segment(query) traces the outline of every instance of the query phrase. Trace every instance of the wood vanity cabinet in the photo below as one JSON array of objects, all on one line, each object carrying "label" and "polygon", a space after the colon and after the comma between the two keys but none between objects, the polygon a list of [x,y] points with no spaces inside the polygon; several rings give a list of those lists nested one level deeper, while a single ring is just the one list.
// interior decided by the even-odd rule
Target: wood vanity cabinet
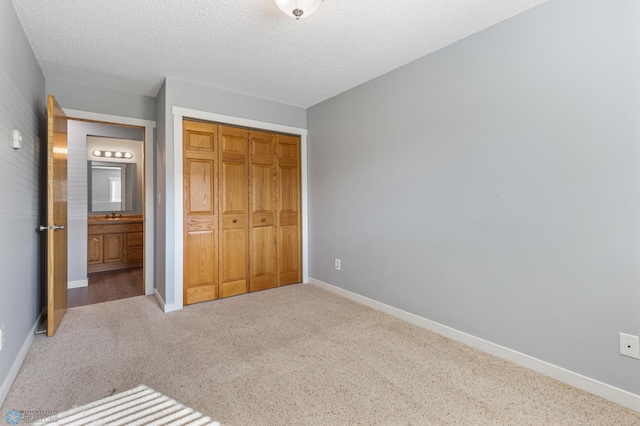
[{"label": "wood vanity cabinet", "polygon": [[117,219],[112,221],[105,220],[93,222],[90,218],[88,226],[88,273],[102,272],[143,266],[143,224],[142,220]]}]

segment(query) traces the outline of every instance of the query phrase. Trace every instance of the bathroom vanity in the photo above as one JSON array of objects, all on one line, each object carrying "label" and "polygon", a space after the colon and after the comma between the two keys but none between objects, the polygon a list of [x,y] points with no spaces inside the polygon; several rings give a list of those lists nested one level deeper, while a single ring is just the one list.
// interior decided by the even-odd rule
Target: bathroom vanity
[{"label": "bathroom vanity", "polygon": [[118,270],[143,266],[143,220],[141,215],[121,215],[113,217],[109,215],[95,215],[88,218],[88,267],[87,272],[91,273]]}]

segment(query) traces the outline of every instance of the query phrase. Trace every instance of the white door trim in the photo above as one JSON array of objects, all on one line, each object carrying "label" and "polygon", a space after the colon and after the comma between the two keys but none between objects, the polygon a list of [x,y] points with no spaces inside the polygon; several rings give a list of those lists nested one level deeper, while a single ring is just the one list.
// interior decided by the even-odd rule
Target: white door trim
[{"label": "white door trim", "polygon": [[[182,122],[185,117],[270,131],[299,135],[301,139],[301,182],[302,260],[302,282],[308,282],[308,207],[307,184],[307,129],[219,114],[173,106],[172,111],[174,119],[174,190],[175,194],[174,213],[175,222],[174,269],[174,300],[173,309],[181,309],[183,305],[183,190],[183,142],[182,138],[183,132]],[[171,277],[167,277],[168,285]]]},{"label": "white door trim", "polygon": [[154,247],[154,189],[153,174],[154,168],[153,153],[155,121],[113,115],[84,111],[62,108],[69,119],[78,119],[95,121],[111,124],[145,127],[145,206],[144,228],[145,241],[144,245],[145,249],[144,263],[145,267],[145,294],[150,295],[154,294],[154,274],[155,270]]}]

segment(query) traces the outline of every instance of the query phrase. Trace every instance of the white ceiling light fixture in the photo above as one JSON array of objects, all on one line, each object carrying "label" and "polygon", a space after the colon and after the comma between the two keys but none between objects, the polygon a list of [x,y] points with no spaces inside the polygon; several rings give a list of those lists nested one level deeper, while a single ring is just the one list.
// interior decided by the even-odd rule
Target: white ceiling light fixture
[{"label": "white ceiling light fixture", "polygon": [[283,12],[289,16],[295,17],[297,21],[302,17],[307,17],[314,13],[320,6],[323,0],[274,0],[278,6]]}]

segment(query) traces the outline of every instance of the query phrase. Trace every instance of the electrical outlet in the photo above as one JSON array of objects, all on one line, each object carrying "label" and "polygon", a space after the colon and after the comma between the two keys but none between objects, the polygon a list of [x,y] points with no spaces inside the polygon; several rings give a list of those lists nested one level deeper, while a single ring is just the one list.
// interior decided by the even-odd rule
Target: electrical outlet
[{"label": "electrical outlet", "polygon": [[341,260],[336,258],[335,261],[335,270],[340,271],[341,269]]},{"label": "electrical outlet", "polygon": [[626,356],[637,359],[640,359],[640,337],[620,332],[619,336],[620,354]]}]

